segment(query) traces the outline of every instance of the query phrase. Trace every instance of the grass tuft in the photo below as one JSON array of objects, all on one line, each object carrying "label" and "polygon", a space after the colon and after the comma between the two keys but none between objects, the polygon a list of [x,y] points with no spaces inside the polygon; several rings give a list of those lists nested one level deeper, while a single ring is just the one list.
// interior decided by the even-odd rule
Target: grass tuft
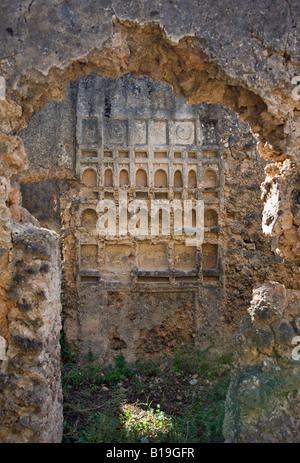
[{"label": "grass tuft", "polygon": [[73,359],[68,352],[63,365],[62,379],[64,396],[64,432],[63,443],[131,443],[138,442],[161,443],[165,442],[174,443],[223,442],[222,427],[224,416],[224,405],[230,378],[232,359],[232,353],[218,355],[209,348],[204,350],[186,345],[180,345],[174,350],[173,355],[163,355],[159,359],[139,361],[133,364],[128,364],[123,354],[116,355],[114,364],[105,367],[95,366],[93,353],[89,353],[90,362],[81,368],[75,365]]}]

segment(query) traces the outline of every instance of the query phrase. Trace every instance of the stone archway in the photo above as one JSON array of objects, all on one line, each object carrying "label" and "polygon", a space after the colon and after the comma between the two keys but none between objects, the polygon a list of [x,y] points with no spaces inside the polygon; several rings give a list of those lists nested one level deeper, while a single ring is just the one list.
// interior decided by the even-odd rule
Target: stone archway
[{"label": "stone archway", "polygon": [[[1,101],[1,172],[2,177],[1,202],[1,266],[2,270],[1,293],[1,334],[5,347],[2,351],[2,370],[7,379],[11,376],[11,360],[22,351],[23,366],[19,364],[17,378],[21,379],[27,364],[27,373],[34,370],[37,356],[49,359],[49,340],[45,331],[38,339],[20,336],[16,327],[22,318],[20,314],[28,303],[27,299],[21,304],[22,294],[17,294],[19,307],[11,289],[22,282],[22,275],[13,267],[22,253],[29,249],[49,263],[49,254],[40,251],[37,243],[28,245],[33,240],[55,242],[50,236],[34,235],[21,227],[30,220],[19,206],[18,175],[23,171],[27,161],[22,142],[17,134],[25,126],[33,113],[40,110],[48,100],[60,100],[68,82],[92,71],[114,77],[130,72],[134,75],[146,75],[155,80],[161,79],[172,85],[176,93],[186,98],[189,103],[205,102],[222,104],[237,112],[242,120],[248,122],[258,142],[259,151],[263,157],[277,163],[268,168],[265,189],[266,204],[264,218],[266,231],[275,235],[273,246],[283,256],[297,264],[299,214],[296,191],[298,187],[297,148],[299,137],[299,100],[292,97],[291,78],[299,74],[298,58],[294,45],[296,38],[294,31],[284,33],[288,44],[283,51],[270,30],[270,24],[278,23],[276,7],[282,12],[282,4],[273,2],[266,6],[266,16],[262,21],[267,32],[261,38],[256,27],[256,11],[250,20],[247,16],[248,6],[235,5],[235,14],[244,20],[244,25],[238,26],[230,21],[230,6],[225,2],[217,11],[221,31],[229,37],[238,37],[240,47],[235,66],[232,63],[234,45],[222,44],[221,34],[215,30],[209,13],[209,21],[201,17],[201,7],[211,11],[207,1],[200,6],[190,26],[185,11],[172,7],[173,26],[169,20],[148,22],[169,12],[155,10],[150,0],[139,13],[134,7],[115,2],[113,6],[100,9],[104,19],[96,27],[97,46],[93,40],[95,27],[83,32],[81,45],[74,38],[74,31],[67,33],[66,17],[71,18],[72,28],[80,27],[75,15],[91,18],[83,7],[72,7],[67,14],[57,7],[45,7],[43,14],[48,14],[48,25],[40,23],[37,3],[32,2],[12,15],[6,11],[7,19],[3,24],[13,24],[5,30],[13,39],[16,29],[20,42],[11,41],[6,44],[7,54],[1,60],[1,73],[7,81],[7,99]],[[38,431],[26,425],[28,419],[20,417],[17,408],[3,425],[3,440],[42,441],[59,441],[59,429],[53,424],[61,409],[48,401],[52,416],[45,414],[45,409],[37,407],[37,417],[41,425]],[[44,28],[57,21],[57,16],[63,18],[59,34],[72,39],[67,50],[58,44],[58,51],[52,47],[41,64],[34,55],[29,28],[36,28],[35,33],[45,48],[45,42],[43,35]],[[285,23],[295,30],[297,25],[293,9],[285,4]],[[64,175],[63,170],[45,169],[44,178],[56,178]],[[41,373],[40,384],[49,385],[49,379]],[[170,39],[165,30],[170,34],[173,28],[174,39]],[[58,264],[53,261],[49,265],[53,270]],[[118,10],[120,15],[112,15],[112,10]],[[211,38],[208,46],[205,35]],[[201,36],[201,29],[209,32]],[[252,42],[249,49],[246,40]],[[5,398],[10,395],[6,389]],[[178,25],[182,22],[182,32]],[[40,293],[36,297],[46,297]]]}]

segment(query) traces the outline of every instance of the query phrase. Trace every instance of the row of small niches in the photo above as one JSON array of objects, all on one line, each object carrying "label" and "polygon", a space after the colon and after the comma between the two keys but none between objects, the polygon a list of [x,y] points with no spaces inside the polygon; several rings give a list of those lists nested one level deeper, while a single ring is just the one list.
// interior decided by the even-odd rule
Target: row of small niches
[{"label": "row of small niches", "polygon": [[[173,159],[182,159],[186,160],[193,159],[199,159],[203,160],[208,159],[215,159],[219,157],[218,149],[212,150],[192,151],[179,151],[169,152],[166,150],[161,150],[153,151],[153,156],[147,151],[141,151],[135,150],[133,154],[134,159],[147,159],[151,158],[166,159],[166,158]],[[126,150],[104,150],[103,155],[103,159],[109,161],[112,159],[130,159],[130,152]],[[81,162],[98,162],[99,158],[98,151],[96,150],[85,150],[81,149]]]}]

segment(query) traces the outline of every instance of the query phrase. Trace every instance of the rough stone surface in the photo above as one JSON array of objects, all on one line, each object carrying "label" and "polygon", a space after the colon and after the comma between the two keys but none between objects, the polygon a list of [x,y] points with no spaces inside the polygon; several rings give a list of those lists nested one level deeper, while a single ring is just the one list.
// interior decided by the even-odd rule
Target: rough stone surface
[{"label": "rough stone surface", "polygon": [[7,328],[8,334],[5,357],[1,356],[1,410],[0,441],[13,443],[30,442],[60,442],[62,433],[62,400],[60,380],[60,350],[57,340],[61,329],[60,312],[60,262],[57,243],[59,237],[53,232],[28,224],[24,225],[14,225],[12,231],[12,248],[10,255],[12,278],[9,289],[9,293],[12,306],[7,316]]},{"label": "rough stone surface", "polygon": [[[274,0],[242,2],[235,0],[215,1],[207,0],[200,2],[195,0],[160,2],[153,0],[135,2],[119,0],[46,2],[42,0],[26,0],[21,3],[15,0],[1,2],[1,42],[0,75],[6,78],[6,100],[0,100],[0,268],[0,334],[8,345],[10,338],[9,314],[15,306],[10,293],[14,263],[10,260],[13,247],[12,234],[13,224],[33,221],[20,206],[19,174],[27,167],[27,159],[19,133],[28,123],[33,114],[41,110],[48,100],[64,100],[64,92],[69,82],[93,71],[109,77],[117,77],[131,72],[134,76],[147,75],[154,80],[163,80],[172,85],[176,93],[191,103],[221,104],[235,111],[243,121],[248,122],[257,141],[260,154],[266,159],[275,162],[268,169],[263,197],[266,201],[264,224],[266,232],[272,237],[273,249],[294,266],[294,272],[298,271],[299,225],[299,118],[300,103],[293,78],[300,75],[299,56],[299,2]],[[23,346],[37,353],[40,348],[39,343],[24,341]],[[268,349],[268,334],[261,332],[260,341]],[[62,165],[50,178],[64,177]],[[21,346],[23,341],[18,336],[14,338],[14,346]],[[293,433],[284,435],[287,442],[295,439]],[[0,406],[5,414],[10,406],[9,402]],[[12,372],[5,383],[5,389],[9,390]],[[272,424],[262,428],[267,437]],[[287,420],[298,419],[296,410]],[[20,415],[22,403],[14,413]],[[23,425],[28,421],[26,417],[19,422]],[[289,281],[287,289],[294,286]]]},{"label": "rough stone surface", "polygon": [[[175,305],[170,290],[176,292],[178,298],[189,290],[193,305],[187,300],[186,311],[177,328],[177,342],[214,342],[225,347],[229,342],[250,302],[253,285],[271,277],[298,289],[297,274],[270,250],[270,239],[263,236],[261,228],[262,206],[259,189],[266,163],[259,155],[248,125],[239,121],[235,114],[217,105],[187,105],[185,100],[174,95],[170,86],[161,82],[154,83],[145,78],[134,78],[130,74],[115,80],[93,74],[71,83],[63,103],[49,103],[42,112],[32,118],[27,129],[21,132],[29,158],[29,168],[22,176],[23,205],[48,228],[61,229],[64,259],[64,324],[67,340],[77,344],[80,361],[85,361],[91,348],[98,362],[111,361],[116,352],[122,351],[130,361],[138,355],[162,353],[175,346],[173,326],[164,322],[165,317],[174,317],[174,310],[185,306],[184,299]],[[96,211],[100,199],[114,200],[116,205],[125,191],[128,200],[143,199],[150,211],[150,199],[204,199],[204,246],[186,248],[184,233],[176,237],[171,229],[170,236],[136,238],[127,232],[123,236],[99,237],[96,231],[96,221],[102,215]],[[164,189],[156,185],[156,172],[163,169],[168,179]],[[28,181],[51,176],[53,172],[65,173],[65,180]],[[197,173],[197,188],[190,188],[188,177],[191,170]],[[177,137],[179,128],[195,130],[188,139]],[[146,171],[147,185],[138,185],[138,169]],[[114,123],[127,129],[116,137],[110,130]],[[161,331],[155,342],[147,343],[147,336],[152,337],[154,332]],[[216,174],[217,182],[208,179],[207,173]],[[106,184],[107,172],[111,173],[111,183]],[[176,172],[181,175],[176,185]],[[126,184],[121,177],[126,172]],[[119,332],[114,337],[110,330]],[[146,260],[151,254],[151,263]]]},{"label": "rough stone surface", "polygon": [[[116,76],[131,72],[135,75],[147,75],[154,80],[164,80],[171,84],[179,95],[184,97],[191,103],[221,103],[237,112],[241,119],[249,123],[259,143],[258,147],[262,156],[280,163],[288,158],[292,160],[291,169],[297,175],[299,136],[299,101],[293,92],[296,88],[291,79],[300,74],[298,59],[299,53],[297,45],[299,6],[296,2],[267,1],[262,6],[260,1],[249,4],[228,0],[214,7],[208,1],[165,2],[159,5],[156,0],[145,0],[137,7],[134,2],[108,1],[96,4],[91,0],[83,5],[75,0],[67,3],[47,3],[40,0],[8,8],[2,2],[3,36],[8,38],[3,45],[4,56],[1,61],[0,72],[8,81],[7,93],[22,104],[22,113],[16,125],[17,130],[26,124],[29,117],[49,100],[58,100],[64,98],[64,91],[69,81],[95,70],[103,75]],[[277,221],[271,221],[269,232],[278,237],[282,255],[289,244],[292,233],[275,227]],[[282,203],[289,204],[289,191],[287,199],[281,198]],[[289,217],[294,216],[294,210],[289,210]],[[8,122],[4,130],[10,131]]]},{"label": "rough stone surface", "polygon": [[252,302],[248,312],[248,316],[242,320],[239,332],[235,337],[236,361],[232,379],[226,402],[226,414],[223,430],[225,438],[228,442],[261,443],[300,443],[300,392],[299,388],[300,366],[300,359],[294,356],[297,354],[294,339],[299,343],[300,338],[296,339],[297,333],[297,314],[300,310],[299,291],[286,290],[284,286],[278,283],[271,282],[260,286],[254,290]]}]

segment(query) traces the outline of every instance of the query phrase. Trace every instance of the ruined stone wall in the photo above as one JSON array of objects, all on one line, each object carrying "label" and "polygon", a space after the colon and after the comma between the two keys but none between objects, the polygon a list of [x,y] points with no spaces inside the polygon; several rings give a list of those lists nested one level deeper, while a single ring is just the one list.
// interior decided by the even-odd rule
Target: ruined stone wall
[{"label": "ruined stone wall", "polygon": [[0,441],[12,443],[31,442],[60,442],[62,433],[62,400],[60,378],[60,353],[59,340],[61,325],[60,314],[61,310],[60,297],[61,275],[58,235],[54,232],[40,228],[36,219],[20,206],[20,196],[16,178],[26,166],[27,160],[21,139],[8,133],[15,129],[16,119],[21,114],[21,108],[11,102],[1,101],[2,120],[0,173],[1,177],[0,200],[1,257],[0,278],[1,306],[0,351]]},{"label": "ruined stone wall", "polygon": [[33,442],[60,442],[62,434],[62,397],[60,381],[60,349],[57,340],[60,336],[61,322],[60,288],[61,284],[60,259],[58,248],[58,237],[55,232],[39,228],[29,224],[14,225],[12,229],[12,245],[9,270],[12,274],[9,291],[10,299],[13,305],[7,317],[8,334],[1,350],[1,373],[0,377],[1,407],[0,442]]},{"label": "ruined stone wall", "polygon": [[[65,110],[56,106],[51,128],[48,116],[54,108],[47,108],[22,134],[30,159],[30,167],[22,179],[36,180],[44,174],[43,160],[60,146],[69,154],[66,164],[73,165],[73,182],[70,178],[66,192],[52,181],[53,198],[57,197],[62,218],[62,240],[64,259],[64,325],[68,341],[77,343],[80,361],[85,361],[90,349],[99,363],[112,361],[115,354],[122,351],[130,361],[140,355],[152,355],[171,351],[174,346],[182,342],[193,343],[199,339],[200,333],[213,334],[205,327],[210,317],[216,331],[216,317],[223,309],[224,288],[223,253],[220,238],[223,203],[223,166],[219,108],[187,104],[185,100],[175,96],[170,86],[160,82],[156,84],[144,78],[137,79],[129,75],[119,79],[109,79],[94,74],[77,81],[77,94],[69,88],[68,101],[62,104],[70,108],[65,129],[60,116]],[[188,246],[184,243],[190,237],[184,232],[175,231],[175,213],[170,207],[170,215],[167,219],[169,230],[162,230],[161,219],[157,218],[158,233],[150,234],[156,217],[151,215],[151,201],[179,202],[181,221],[184,215],[184,201],[190,201],[189,208],[199,199],[205,201],[205,243],[201,246]],[[49,180],[41,184],[35,181],[22,184],[23,205],[50,227],[52,223],[54,201],[49,199]],[[133,236],[127,214],[119,210],[124,193],[129,204],[140,200],[148,211],[146,236]],[[99,237],[96,227],[97,221],[101,216],[98,204],[101,200],[112,201],[107,207],[116,208],[117,230],[126,227],[122,233]],[[68,132],[72,115],[75,144],[71,146],[61,142]],[[54,137],[56,120],[61,120],[58,139]],[[59,167],[61,155],[52,166],[53,171]],[[42,143],[49,132],[48,145]],[[71,109],[72,102],[77,111]]]},{"label": "ruined stone wall", "polygon": [[263,210],[261,184],[264,179],[264,170],[273,165],[265,162],[259,155],[256,148],[256,143],[247,124],[243,124],[233,113],[223,110],[224,174],[224,214],[224,247],[226,251],[226,263],[225,267],[226,281],[226,296],[225,325],[232,335],[238,330],[240,321],[244,316],[252,298],[252,291],[255,286],[266,281],[276,281],[291,289],[299,289],[299,267],[292,261],[282,259],[276,251],[275,240],[264,234],[261,221]]},{"label": "ruined stone wall", "polygon": [[[168,351],[181,342],[208,344],[212,342],[224,348],[230,348],[230,341],[251,300],[253,285],[271,278],[297,288],[298,280],[290,266],[283,263],[280,257],[272,252],[269,239],[262,235],[260,190],[265,162],[259,155],[248,125],[241,122],[234,113],[216,105],[188,105],[184,99],[176,97],[169,86],[128,75],[118,79],[109,79],[93,74],[70,84],[65,102],[48,104],[44,111],[34,117],[22,135],[31,165],[22,180],[32,180],[22,184],[23,205],[46,226],[61,231],[64,260],[64,326],[68,342],[77,344],[80,360],[84,362],[90,349],[99,363],[111,361],[116,353],[123,352],[129,360],[145,354],[152,355]],[[112,201],[112,209],[116,204],[117,228],[122,223],[118,208],[122,192],[129,201],[144,200],[150,212],[150,200],[203,199],[205,204],[204,221],[204,244],[197,249],[193,246],[186,246],[184,233],[176,236],[171,226],[168,234],[145,238],[135,237],[126,229],[122,236],[99,237],[95,226],[102,214],[96,208],[100,200]],[[54,179],[37,182],[51,165],[51,171],[66,175],[65,180]],[[156,184],[156,172],[164,170],[167,181],[163,186]],[[191,173],[195,173],[195,184],[191,184]],[[149,215],[148,232],[152,228]],[[170,215],[172,226],[175,217]]]},{"label": "ruined stone wall", "polygon": [[[9,338],[8,315],[14,305],[9,292],[12,279],[12,268],[9,263],[12,246],[12,223],[26,221],[26,213],[20,209],[19,181],[18,176],[27,163],[22,141],[17,135],[27,124],[32,115],[42,109],[47,101],[63,99],[68,82],[94,71],[113,78],[130,72],[136,75],[146,75],[155,80],[163,80],[172,85],[176,93],[191,103],[221,104],[237,112],[242,120],[248,122],[257,141],[260,155],[276,164],[268,167],[264,197],[265,204],[264,225],[266,231],[272,239],[272,247],[276,253],[290,261],[296,271],[299,264],[299,202],[298,198],[299,166],[299,100],[296,85],[300,74],[299,27],[299,2],[291,0],[284,2],[280,0],[245,2],[230,0],[219,2],[187,0],[183,2],[158,2],[154,0],[145,0],[141,2],[126,2],[119,0],[104,2],[85,1],[49,2],[41,0],[26,0],[21,3],[14,0],[1,3],[1,42],[0,73],[7,83],[7,100],[0,100],[1,128],[1,183],[6,189],[5,200],[1,207],[1,327],[2,347]],[[50,168],[52,178],[60,172],[53,173]]]},{"label": "ruined stone wall", "polygon": [[300,363],[299,348],[300,335],[299,314],[299,291],[288,290],[282,285],[274,282],[270,282],[255,288],[248,313],[241,323],[240,329],[234,340],[236,356],[236,362],[226,404],[227,410],[224,425],[224,437],[229,442],[264,443],[299,443],[300,437],[300,413],[299,390]]}]

